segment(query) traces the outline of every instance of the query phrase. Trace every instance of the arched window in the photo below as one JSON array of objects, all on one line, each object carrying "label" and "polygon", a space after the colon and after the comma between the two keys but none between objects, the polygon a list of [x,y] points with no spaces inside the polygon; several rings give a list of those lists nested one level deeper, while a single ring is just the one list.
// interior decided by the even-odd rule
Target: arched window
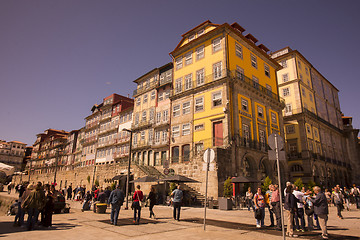
[{"label": "arched window", "polygon": [[296,165],[292,165],[291,170],[291,172],[303,172],[304,171],[302,167],[303,166],[301,166],[297,164]]}]

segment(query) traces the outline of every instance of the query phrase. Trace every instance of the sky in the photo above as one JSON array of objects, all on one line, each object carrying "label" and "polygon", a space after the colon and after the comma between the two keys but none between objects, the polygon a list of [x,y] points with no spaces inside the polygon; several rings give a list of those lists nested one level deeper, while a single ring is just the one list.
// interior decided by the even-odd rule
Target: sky
[{"label": "sky", "polygon": [[154,68],[159,67],[171,61],[169,54],[176,46],[181,39],[181,35],[194,27],[207,20],[217,24],[237,22],[256,38],[273,52],[287,46],[300,52],[338,89],[342,112],[347,116],[353,116],[353,127],[360,128],[360,109],[358,104],[360,83],[357,70],[360,66],[360,1],[302,0],[244,0],[240,1],[188,0],[179,1],[159,0],[130,1],[110,0],[14,0],[0,2],[0,139],[8,141],[19,141],[32,145],[36,139],[36,135],[50,128],[69,131],[83,127],[85,123],[84,118],[91,114],[91,107],[113,93],[131,97],[136,85],[133,81]]}]

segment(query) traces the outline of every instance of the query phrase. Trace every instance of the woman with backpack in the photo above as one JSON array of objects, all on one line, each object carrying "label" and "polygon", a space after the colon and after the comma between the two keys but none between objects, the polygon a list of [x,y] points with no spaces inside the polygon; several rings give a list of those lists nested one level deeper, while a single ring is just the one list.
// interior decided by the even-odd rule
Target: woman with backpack
[{"label": "woman with backpack", "polygon": [[254,197],[255,210],[256,226],[258,228],[260,228],[264,226],[265,210],[265,205],[266,205],[265,201],[265,197],[262,193],[262,191],[260,187],[257,190],[257,192]]}]

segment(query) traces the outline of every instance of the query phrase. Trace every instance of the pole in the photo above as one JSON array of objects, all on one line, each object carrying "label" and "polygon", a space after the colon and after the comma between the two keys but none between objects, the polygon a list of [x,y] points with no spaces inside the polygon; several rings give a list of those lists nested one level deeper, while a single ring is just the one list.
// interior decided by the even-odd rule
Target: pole
[{"label": "pole", "polygon": [[280,203],[281,217],[282,227],[282,231],[283,239],[285,240],[286,238],[285,234],[284,219],[283,207],[282,194],[281,182],[280,171],[279,154],[278,144],[277,139],[277,134],[275,134],[275,142],[276,160],[277,164],[278,178],[279,189]]},{"label": "pole", "polygon": [[129,149],[128,166],[127,178],[126,187],[126,203],[125,208],[127,211],[128,207],[128,203],[129,187],[130,170],[131,164],[131,158],[132,142],[132,131],[130,130],[127,131],[130,132],[130,138]]},{"label": "pole", "polygon": [[208,175],[210,160],[210,150],[208,147],[207,152],[208,150],[206,165],[206,183],[205,194],[204,211],[204,223],[203,221],[204,226],[203,226],[204,228],[204,232],[206,229],[206,213],[207,201],[207,197],[208,181]]}]

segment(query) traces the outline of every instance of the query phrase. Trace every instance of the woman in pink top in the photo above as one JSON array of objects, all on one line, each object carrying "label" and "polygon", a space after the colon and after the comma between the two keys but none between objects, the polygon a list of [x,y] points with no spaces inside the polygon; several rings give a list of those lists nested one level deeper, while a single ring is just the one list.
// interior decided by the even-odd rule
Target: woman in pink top
[{"label": "woman in pink top", "polygon": [[134,194],[133,197],[133,202],[132,207],[134,211],[134,219],[133,223],[135,224],[139,224],[140,220],[141,212],[141,207],[139,201],[142,201],[143,199],[143,193],[140,189],[140,185],[137,185],[137,189]]},{"label": "woman in pink top", "polygon": [[256,223],[256,227],[259,228],[264,226],[265,210],[265,205],[266,205],[265,201],[265,197],[262,193],[260,186],[257,190],[257,192],[254,197],[255,211],[255,216],[257,216],[258,211],[260,211],[260,213],[258,217],[256,217]]}]

